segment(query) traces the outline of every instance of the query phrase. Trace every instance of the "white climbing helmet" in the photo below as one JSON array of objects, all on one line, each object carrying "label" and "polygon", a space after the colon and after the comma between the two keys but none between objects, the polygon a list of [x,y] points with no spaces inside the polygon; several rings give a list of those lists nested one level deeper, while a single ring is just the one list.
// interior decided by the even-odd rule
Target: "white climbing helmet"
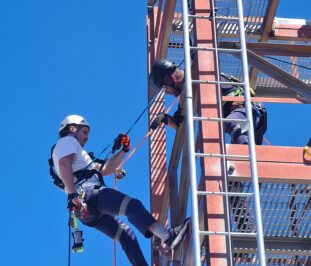
[{"label": "white climbing helmet", "polygon": [[59,132],[60,132],[68,125],[73,125],[71,124],[82,126],[86,126],[90,128],[89,124],[88,123],[85,119],[84,117],[77,115],[70,115],[65,118],[64,119],[61,124],[59,128]]}]

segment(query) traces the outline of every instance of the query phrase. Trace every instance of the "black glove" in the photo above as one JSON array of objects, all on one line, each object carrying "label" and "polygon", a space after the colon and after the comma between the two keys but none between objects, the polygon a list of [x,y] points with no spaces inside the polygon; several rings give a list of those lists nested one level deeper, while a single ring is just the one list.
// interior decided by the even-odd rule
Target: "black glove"
[{"label": "black glove", "polygon": [[115,138],[114,144],[112,148],[112,153],[113,153],[117,150],[121,148],[122,145],[122,149],[126,154],[130,149],[130,139],[126,134],[120,133],[116,139]]},{"label": "black glove", "polygon": [[166,126],[168,123],[168,115],[165,113],[161,113],[157,114],[156,118],[152,121],[151,126],[150,124],[151,129],[155,130],[161,123],[164,123]]}]

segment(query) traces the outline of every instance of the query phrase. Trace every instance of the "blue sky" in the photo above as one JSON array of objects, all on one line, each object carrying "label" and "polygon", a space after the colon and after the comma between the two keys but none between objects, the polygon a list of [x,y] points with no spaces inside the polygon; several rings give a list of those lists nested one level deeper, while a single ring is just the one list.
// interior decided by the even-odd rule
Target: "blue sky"
[{"label": "blue sky", "polygon": [[[83,114],[92,126],[90,138],[86,148],[98,154],[119,133],[127,130],[147,104],[146,71],[146,22],[147,1],[106,1],[56,0],[52,1],[32,0],[24,1],[13,0],[7,1],[1,0],[0,5],[0,66],[1,114],[2,126],[1,135],[2,195],[2,208],[0,233],[1,237],[0,245],[1,265],[23,265],[44,266],[67,265],[67,244],[68,240],[66,202],[66,196],[50,183],[47,162],[51,146],[57,139],[57,129],[64,116],[71,114]],[[294,105],[269,105],[269,128],[266,136],[274,145],[304,146],[310,137],[310,106]],[[147,143],[145,143],[126,165],[127,177],[118,183],[118,189],[142,200],[145,206],[149,206],[148,158]],[[113,242],[95,230],[81,226],[84,232],[85,244],[85,253],[72,255],[72,265],[113,265]],[[309,11],[311,6],[309,1],[288,1],[281,1],[277,15],[281,17],[304,18],[311,19]],[[147,116],[144,117],[131,133],[133,147],[147,132]],[[150,242],[139,236],[139,241],[148,260],[150,259]],[[118,251],[118,265],[129,265],[119,246]],[[112,178],[108,177],[106,181],[112,187]]]}]

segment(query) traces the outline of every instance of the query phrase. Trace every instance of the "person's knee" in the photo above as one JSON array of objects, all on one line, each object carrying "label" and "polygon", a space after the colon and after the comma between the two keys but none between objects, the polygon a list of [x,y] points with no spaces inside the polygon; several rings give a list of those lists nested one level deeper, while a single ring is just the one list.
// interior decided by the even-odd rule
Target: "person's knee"
[{"label": "person's knee", "polygon": [[140,211],[138,210],[144,209],[144,207],[142,203],[138,199],[132,198],[131,199],[129,202],[125,211],[125,215],[127,215],[127,216],[133,213],[136,213]]},{"label": "person's knee", "polygon": [[122,200],[119,212],[119,215],[123,215],[128,216],[132,214],[136,213],[143,209],[144,209],[144,207],[142,203],[138,199],[132,198],[128,196],[127,196]]},{"label": "person's knee", "polygon": [[248,139],[247,135],[242,133],[239,125],[236,125],[231,131],[230,133],[231,141],[232,144],[246,144],[248,143]]}]

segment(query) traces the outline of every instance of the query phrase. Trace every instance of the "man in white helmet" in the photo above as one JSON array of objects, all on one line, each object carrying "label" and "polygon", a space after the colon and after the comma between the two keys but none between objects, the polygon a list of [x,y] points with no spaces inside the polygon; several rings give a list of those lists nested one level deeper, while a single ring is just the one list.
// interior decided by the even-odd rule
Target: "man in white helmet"
[{"label": "man in white helmet", "polygon": [[[80,220],[87,225],[93,227],[102,232],[111,238],[119,241],[128,258],[132,265],[148,265],[141,250],[134,234],[129,227],[118,219],[117,216],[122,215],[127,216],[128,220],[146,237],[156,236],[162,240],[163,245],[167,246],[173,250],[177,248],[183,239],[189,223],[188,219],[183,224],[170,229],[167,229],[156,221],[148,211],[144,207],[140,201],[116,190],[107,187],[103,180],[103,176],[114,174],[117,168],[120,164],[125,154],[130,148],[130,139],[124,134],[120,134],[116,139],[113,146],[113,151],[119,150],[106,162],[97,163],[91,159],[88,153],[84,150],[84,146],[87,142],[90,130],[90,126],[82,116],[76,115],[70,115],[63,120],[59,129],[59,134],[60,138],[53,149],[52,156],[56,173],[63,184],[64,191],[68,194],[67,203],[67,208],[71,210],[75,209]],[[86,196],[81,200],[82,194]],[[87,213],[85,207],[85,202],[87,207]]]}]

